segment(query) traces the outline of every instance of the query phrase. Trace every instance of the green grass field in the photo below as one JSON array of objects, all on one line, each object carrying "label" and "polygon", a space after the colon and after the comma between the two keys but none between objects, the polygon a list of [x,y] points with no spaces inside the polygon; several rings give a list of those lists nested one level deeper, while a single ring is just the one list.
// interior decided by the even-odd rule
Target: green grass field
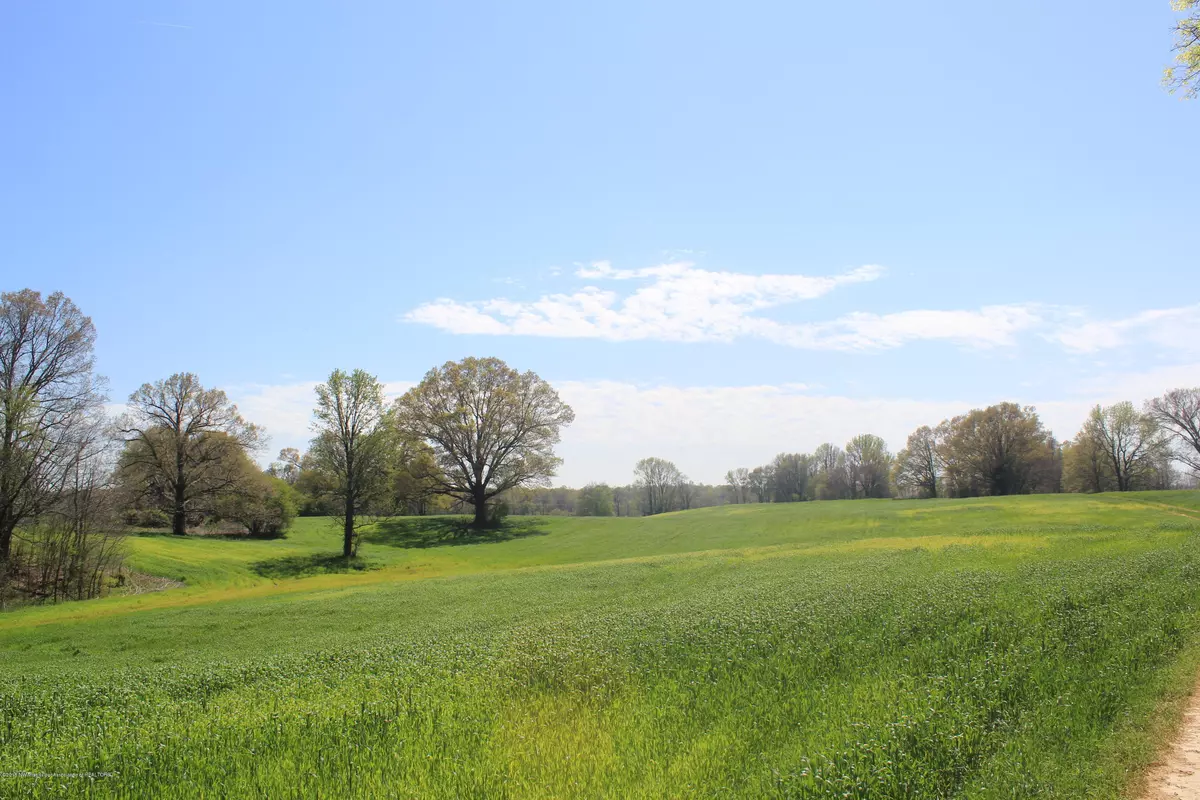
[{"label": "green grass field", "polygon": [[[1061,798],[1125,796],[1153,755],[1200,668],[1200,492],[1122,495],[1021,497],[954,501],[868,501],[722,507],[640,519],[516,519],[488,541],[476,541],[447,518],[395,520],[369,532],[360,552],[367,568],[345,571],[335,558],[339,536],[327,520],[302,519],[284,540],[265,541],[144,535],[130,538],[130,567],[187,584],[168,591],[0,614],[0,797],[596,797]],[[94,778],[17,775],[97,773]]]}]

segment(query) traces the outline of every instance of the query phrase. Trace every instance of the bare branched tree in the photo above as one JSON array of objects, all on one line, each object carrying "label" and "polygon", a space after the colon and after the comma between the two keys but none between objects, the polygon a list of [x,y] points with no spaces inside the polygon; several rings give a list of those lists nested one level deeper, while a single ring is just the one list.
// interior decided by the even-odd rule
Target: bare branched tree
[{"label": "bare branched tree", "polygon": [[105,397],[94,371],[95,330],[91,320],[60,292],[43,298],[39,292],[27,290],[0,294],[0,592],[8,572],[16,528],[46,512],[61,500],[70,484],[79,455],[78,446],[80,432],[99,411]]},{"label": "bare branched tree", "polygon": [[680,491],[689,481],[673,462],[658,457],[650,457],[639,460],[635,466],[635,485],[643,496],[643,510],[648,516],[675,510],[681,507]]},{"label": "bare branched tree", "polygon": [[1156,399],[1149,401],[1145,410],[1169,435],[1175,445],[1175,457],[1196,474],[1200,474],[1200,387],[1188,389],[1175,389]]},{"label": "bare branched tree", "polygon": [[750,470],[746,468],[742,467],[730,470],[726,474],[726,482],[730,487],[734,503],[745,503],[749,501],[748,497],[751,486]]},{"label": "bare branched tree", "polygon": [[1166,447],[1166,439],[1153,415],[1139,413],[1131,402],[1122,402],[1106,407],[1096,406],[1091,412],[1078,439],[1089,439],[1107,463],[1119,491],[1129,491],[1135,487],[1141,477],[1154,469]]},{"label": "bare branched tree", "polygon": [[267,473],[286,482],[291,486],[295,485],[302,471],[302,455],[297,448],[288,447],[280,450],[277,459],[267,468]]},{"label": "bare branched tree", "polygon": [[236,488],[245,475],[244,470],[232,468],[246,451],[258,448],[264,435],[262,429],[245,421],[222,390],[204,388],[193,373],[178,373],[166,379],[143,385],[130,396],[127,413],[118,424],[126,445],[121,468],[138,474],[138,483],[148,491],[157,488],[164,493],[172,515],[172,533],[186,535],[188,515],[200,505]]},{"label": "bare branched tree", "polygon": [[948,433],[948,426],[944,424],[933,428],[924,425],[909,435],[905,448],[897,454],[895,475],[898,486],[902,489],[913,490],[919,495],[926,498],[934,498],[938,497],[940,477],[944,468],[944,464],[940,450],[943,441]]},{"label": "bare branched tree", "polygon": [[71,444],[70,471],[59,500],[38,518],[37,523],[17,529],[13,560],[18,564],[17,577],[21,594],[27,599],[50,602],[93,598],[101,594],[109,577],[119,573],[123,554],[122,540],[117,521],[117,502],[111,485],[112,467],[112,449],[107,420],[95,412],[75,429]]}]

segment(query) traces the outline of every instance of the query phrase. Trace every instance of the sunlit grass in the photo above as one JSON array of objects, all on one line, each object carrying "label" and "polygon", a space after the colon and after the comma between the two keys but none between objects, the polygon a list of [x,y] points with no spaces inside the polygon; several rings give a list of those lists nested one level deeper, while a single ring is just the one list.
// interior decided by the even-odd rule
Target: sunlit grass
[{"label": "sunlit grass", "polygon": [[189,586],[157,594],[27,610],[0,616],[0,759],[12,772],[115,772],[94,782],[0,778],[0,796],[541,797],[1116,797],[1151,756],[1162,701],[1193,679],[1200,652],[1200,505],[1194,493],[725,507],[645,519],[550,519],[527,522],[490,542],[466,543],[449,523],[399,521],[368,536],[360,552],[375,569],[286,577],[323,566],[339,542],[325,520],[304,520],[286,539],[260,542],[143,537],[134,541],[131,560],[141,571],[162,564]]}]

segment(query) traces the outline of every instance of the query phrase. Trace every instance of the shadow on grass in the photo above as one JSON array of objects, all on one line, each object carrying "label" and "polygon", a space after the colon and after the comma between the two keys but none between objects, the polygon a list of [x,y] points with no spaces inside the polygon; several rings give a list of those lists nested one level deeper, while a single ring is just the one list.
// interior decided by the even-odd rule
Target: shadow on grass
[{"label": "shadow on grass", "polygon": [[273,579],[305,577],[323,574],[361,572],[380,568],[380,564],[358,557],[347,559],[339,554],[315,554],[288,556],[256,562],[250,565],[250,569],[259,576]]},{"label": "shadow on grass", "polygon": [[363,536],[364,541],[387,546],[417,549],[501,542],[533,536],[548,535],[543,521],[529,518],[507,519],[497,527],[484,529],[475,529],[468,518],[447,516],[398,518],[381,522]]},{"label": "shadow on grass", "polygon": [[184,535],[175,535],[168,529],[151,529],[131,528],[124,531],[125,535],[143,538],[192,539],[203,539],[225,541],[272,541],[286,538],[286,530],[271,534],[253,535],[245,531],[238,531],[193,529]]}]

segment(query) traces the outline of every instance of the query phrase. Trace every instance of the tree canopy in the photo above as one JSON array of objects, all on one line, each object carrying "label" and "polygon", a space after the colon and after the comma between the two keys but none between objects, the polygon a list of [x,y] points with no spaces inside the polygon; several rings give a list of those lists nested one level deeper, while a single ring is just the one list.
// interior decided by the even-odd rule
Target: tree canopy
[{"label": "tree canopy", "polygon": [[934,498],[938,496],[941,475],[945,466],[942,450],[943,442],[948,433],[948,425],[944,423],[934,428],[927,426],[921,426],[908,437],[905,448],[897,454],[893,476],[898,489],[903,493],[912,492],[924,498]]},{"label": "tree canopy", "polygon": [[27,290],[0,294],[0,585],[6,576],[13,537],[18,526],[36,517],[56,502],[70,482],[80,455],[80,434],[88,429],[90,420],[100,414],[105,395],[94,373],[94,324],[66,297],[58,292],[43,298],[39,292]]},{"label": "tree canopy", "polygon": [[650,515],[677,510],[682,507],[681,487],[686,484],[688,479],[672,461],[656,457],[648,457],[638,461],[634,468],[635,485],[643,495],[643,512]]},{"label": "tree canopy", "polygon": [[394,405],[400,428],[413,438],[425,441],[433,448],[440,470],[439,491],[474,505],[476,527],[488,524],[488,502],[499,494],[519,486],[547,484],[562,460],[553,453],[563,427],[574,421],[574,412],[548,383],[531,371],[520,373],[497,358],[468,358],[430,370],[419,384],[403,395]]},{"label": "tree canopy", "polygon": [[337,507],[343,534],[343,556],[349,558],[356,553],[358,518],[372,498],[387,488],[387,467],[389,452],[394,445],[395,433],[390,416],[385,408],[383,386],[376,377],[358,368],[349,374],[336,368],[325,383],[316,387],[317,401],[312,429],[316,435],[310,447],[311,465],[315,471],[327,476],[329,488],[339,502]]},{"label": "tree canopy", "polygon": [[244,451],[257,449],[265,432],[244,419],[222,389],[205,389],[193,373],[177,373],[166,379],[144,384],[129,397],[128,410],[119,425],[127,445],[122,460],[123,469],[143,476],[141,485],[148,490],[160,487],[172,515],[172,532],[179,535],[186,533],[188,515],[199,504],[212,501],[222,493],[233,489],[245,476],[245,471],[231,466]]},{"label": "tree canopy", "polygon": [[1174,456],[1189,469],[1200,475],[1200,387],[1187,389],[1183,388],[1170,391],[1148,403],[1146,411],[1170,437],[1171,442],[1175,445]]},{"label": "tree canopy", "polygon": [[977,409],[949,421],[947,435],[942,447],[949,493],[954,496],[1005,495],[1057,490],[1057,476],[1053,473],[1058,448],[1033,408],[1012,403],[1002,403],[983,409]]}]

